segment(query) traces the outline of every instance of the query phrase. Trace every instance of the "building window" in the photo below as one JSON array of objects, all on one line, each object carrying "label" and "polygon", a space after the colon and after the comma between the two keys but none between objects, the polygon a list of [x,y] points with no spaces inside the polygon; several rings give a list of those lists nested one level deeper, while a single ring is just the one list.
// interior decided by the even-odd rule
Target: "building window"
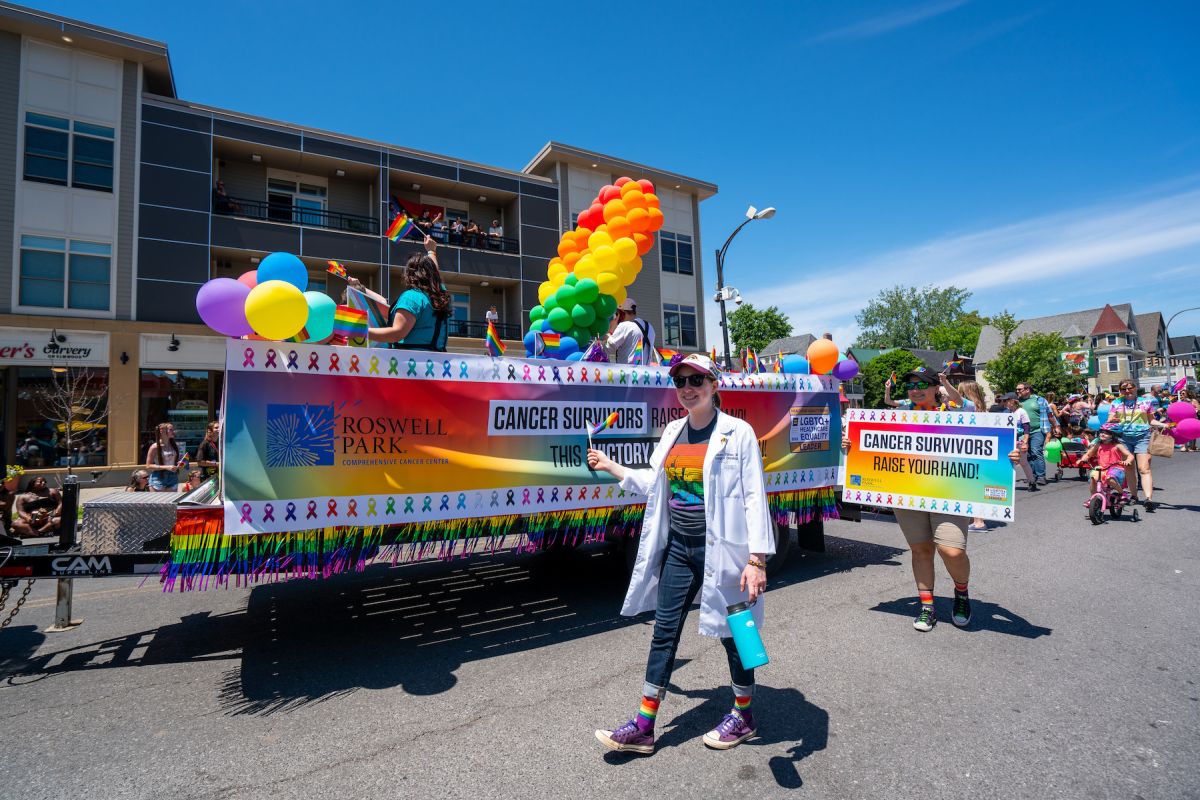
[{"label": "building window", "polygon": [[67,240],[49,237],[21,235],[19,306],[93,311],[108,311],[110,307],[111,245],[77,240]]},{"label": "building window", "polygon": [[1106,341],[1107,345],[1112,346],[1117,344],[1117,336],[1114,334],[1108,334]]},{"label": "building window", "polygon": [[115,132],[112,128],[27,111],[25,131],[24,178],[31,181],[111,192],[113,187],[114,144]]},{"label": "building window", "polygon": [[1119,356],[1107,356],[1107,372],[1116,372],[1119,367]]},{"label": "building window", "polygon": [[694,306],[681,305],[666,303],[664,309],[665,345],[689,348],[697,348],[697,330],[696,311]]},{"label": "building window", "polygon": [[659,236],[662,267],[662,271],[690,275],[694,274],[692,247],[692,240],[690,236],[662,231]]},{"label": "building window", "polygon": [[219,371],[195,370],[166,370],[144,369],[140,371],[139,404],[139,461],[144,460],[150,445],[154,442],[157,425],[166,422],[174,424],[177,444],[194,460],[200,443],[204,437],[207,424],[214,419],[220,402],[224,373]]},{"label": "building window", "polygon": [[320,184],[320,179],[296,179],[274,176],[269,176],[267,181],[268,205],[267,218],[274,221],[307,225],[324,226],[326,217],[327,187]]},{"label": "building window", "polygon": [[[24,367],[8,370],[16,375],[16,400],[10,421],[16,433],[12,462],[29,468],[102,465],[107,463],[107,416],[106,409],[109,375],[108,369],[74,367],[57,372],[48,367]],[[69,412],[71,416],[69,431],[66,416]]]}]

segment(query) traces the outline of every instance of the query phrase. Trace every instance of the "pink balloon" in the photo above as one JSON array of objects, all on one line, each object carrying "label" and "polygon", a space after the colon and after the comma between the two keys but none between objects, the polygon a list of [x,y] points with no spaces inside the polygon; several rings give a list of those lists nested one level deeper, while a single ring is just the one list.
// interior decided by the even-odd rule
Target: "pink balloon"
[{"label": "pink balloon", "polygon": [[1185,419],[1177,424],[1173,431],[1174,438],[1181,443],[1187,442],[1200,437],[1200,419],[1193,418]]},{"label": "pink balloon", "polygon": [[238,337],[250,334],[253,330],[246,319],[244,308],[246,299],[251,289],[239,281],[228,278],[216,278],[207,282],[199,289],[196,299],[196,308],[203,322],[214,330],[227,336]]},{"label": "pink balloon", "polygon": [[252,289],[257,286],[257,270],[251,270],[238,277],[237,281]]},{"label": "pink balloon", "polygon": [[1170,404],[1167,409],[1167,415],[1171,421],[1178,423],[1190,419],[1196,418],[1196,410],[1191,403],[1182,401],[1177,401]]}]

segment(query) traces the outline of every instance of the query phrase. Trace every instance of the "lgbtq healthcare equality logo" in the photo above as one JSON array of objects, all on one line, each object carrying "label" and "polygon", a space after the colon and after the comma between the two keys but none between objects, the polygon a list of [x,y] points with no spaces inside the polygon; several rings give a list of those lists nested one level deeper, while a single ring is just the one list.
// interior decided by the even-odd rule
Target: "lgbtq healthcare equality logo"
[{"label": "lgbtq healthcare equality logo", "polygon": [[266,464],[267,468],[330,466],[334,465],[335,414],[333,405],[267,404]]}]

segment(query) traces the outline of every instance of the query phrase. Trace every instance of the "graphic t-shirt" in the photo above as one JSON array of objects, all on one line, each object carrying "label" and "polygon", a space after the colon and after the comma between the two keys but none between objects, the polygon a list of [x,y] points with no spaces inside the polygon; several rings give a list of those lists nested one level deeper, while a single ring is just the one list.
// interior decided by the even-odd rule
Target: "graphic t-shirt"
[{"label": "graphic t-shirt", "polygon": [[668,485],[669,526],[672,531],[688,536],[703,536],[706,531],[706,521],[704,509],[704,496],[703,469],[706,450],[718,417],[714,415],[714,419],[702,429],[693,429],[689,421],[685,424],[664,463]]},{"label": "graphic t-shirt", "polygon": [[1154,413],[1155,401],[1145,398],[1139,398],[1129,402],[1123,399],[1114,400],[1110,405],[1109,417],[1108,421],[1115,424],[1121,432],[1130,433],[1142,433],[1150,428],[1150,421]]}]

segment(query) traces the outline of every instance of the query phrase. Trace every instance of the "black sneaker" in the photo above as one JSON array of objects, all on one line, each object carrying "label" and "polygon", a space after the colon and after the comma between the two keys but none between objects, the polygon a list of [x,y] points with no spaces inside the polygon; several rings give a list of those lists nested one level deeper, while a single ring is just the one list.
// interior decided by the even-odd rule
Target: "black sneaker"
[{"label": "black sneaker", "polygon": [[954,625],[961,628],[966,626],[970,623],[971,617],[971,608],[968,593],[955,591],[952,615],[952,621]]},{"label": "black sneaker", "polygon": [[935,611],[933,605],[922,604],[920,613],[913,623],[913,627],[917,630],[923,632],[930,632],[937,623],[937,616]]},{"label": "black sneaker", "polygon": [[1148,513],[1154,513],[1157,507],[1158,507],[1158,503],[1152,500],[1146,499],[1143,504],[1144,510]]},{"label": "black sneaker", "polygon": [[1029,492],[1036,492],[1040,490],[1040,489],[1035,478],[1034,482],[1030,483],[1027,488]]}]

